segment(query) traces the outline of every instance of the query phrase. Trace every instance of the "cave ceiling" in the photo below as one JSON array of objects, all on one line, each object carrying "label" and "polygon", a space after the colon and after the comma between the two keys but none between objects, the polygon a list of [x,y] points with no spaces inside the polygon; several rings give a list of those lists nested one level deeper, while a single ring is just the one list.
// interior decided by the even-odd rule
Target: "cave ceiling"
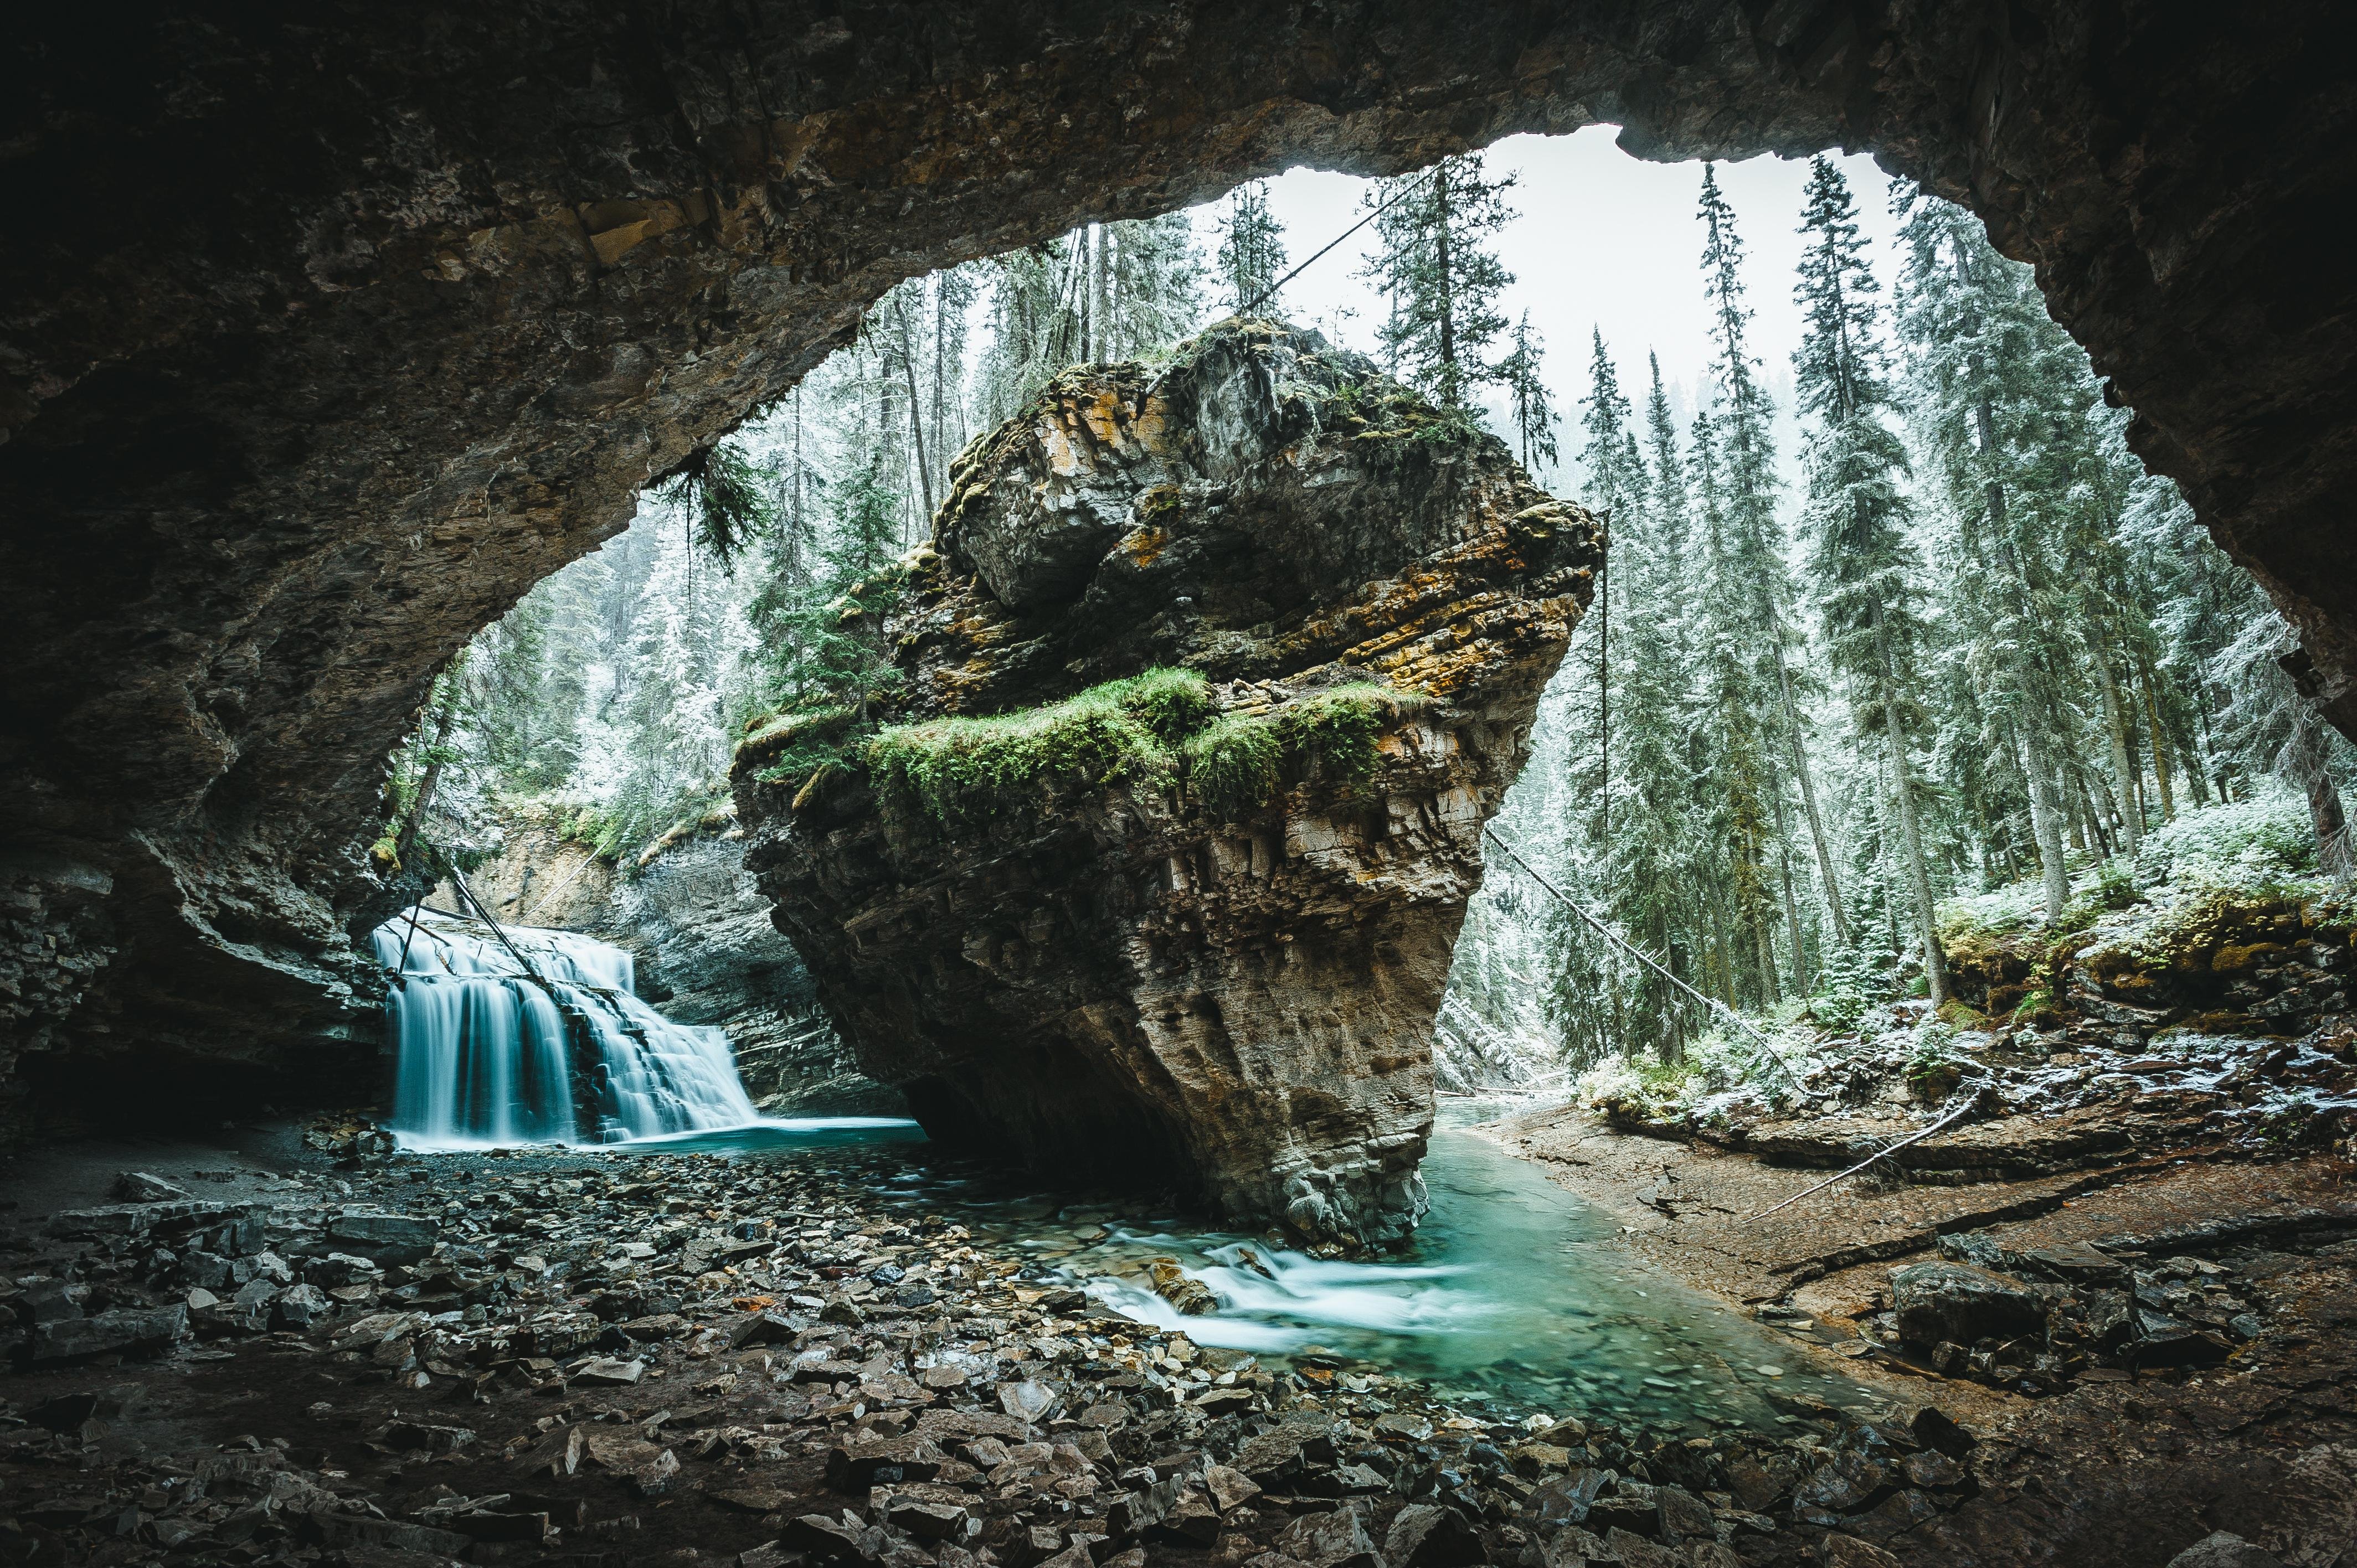
[{"label": "cave ceiling", "polygon": [[2298,626],[2300,672],[2338,725],[2357,734],[2357,609],[2343,496],[2352,475],[2352,286],[2339,223],[2349,209],[2352,9],[2314,0],[2226,9],[2127,3],[1424,4],[942,0],[868,5],[680,0],[665,5],[144,7],[133,17],[58,9],[16,27],[0,156],[17,225],[0,263],[0,577],[12,589],[0,772],[0,1072],[140,1060],[158,1085],[229,1065],[347,1064],[374,1040],[369,979],[348,946],[385,757],[441,662],[541,578],[625,527],[640,489],[792,386],[896,280],[1102,220],[1169,211],[1295,164],[1382,175],[1516,133],[1618,124],[1630,152],[1659,160],[1858,149],[1979,211],[2136,416],[2130,438]]}]

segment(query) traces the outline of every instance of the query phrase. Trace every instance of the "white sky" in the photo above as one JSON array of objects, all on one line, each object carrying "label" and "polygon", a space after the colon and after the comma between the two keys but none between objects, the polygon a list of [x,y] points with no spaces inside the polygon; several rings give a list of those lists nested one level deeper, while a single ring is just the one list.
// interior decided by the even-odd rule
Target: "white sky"
[{"label": "white sky", "polygon": [[[1711,352],[1700,263],[1704,234],[1696,211],[1702,166],[1642,162],[1618,150],[1614,126],[1592,126],[1566,137],[1515,136],[1487,149],[1487,168],[1520,177],[1508,199],[1520,215],[1497,236],[1499,255],[1515,280],[1501,299],[1510,322],[1527,311],[1547,347],[1545,376],[1564,422],[1557,437],[1567,461],[1579,446],[1577,399],[1587,392],[1590,329],[1600,327],[1628,394],[1642,412],[1648,349],[1656,351],[1683,421],[1704,386]],[[1788,421],[1791,355],[1799,344],[1802,324],[1791,293],[1802,246],[1797,229],[1808,164],[1763,156],[1718,167],[1744,244],[1755,353]],[[1383,305],[1370,285],[1355,277],[1376,237],[1371,223],[1287,285],[1277,303],[1286,317],[1314,325],[1351,347],[1372,353]],[[1289,268],[1363,217],[1361,197],[1372,182],[1349,176],[1297,168],[1269,182],[1270,205],[1284,228]],[[1866,156],[1842,158],[1886,301],[1898,275],[1885,175]],[[1196,210],[1195,220],[1207,258],[1216,244],[1217,206]]]}]

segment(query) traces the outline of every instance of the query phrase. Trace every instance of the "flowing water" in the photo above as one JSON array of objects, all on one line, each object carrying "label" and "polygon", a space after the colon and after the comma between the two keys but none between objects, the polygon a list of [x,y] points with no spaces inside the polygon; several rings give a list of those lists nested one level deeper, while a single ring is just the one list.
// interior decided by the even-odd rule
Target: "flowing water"
[{"label": "flowing water", "polygon": [[[1618,1230],[1609,1217],[1464,1125],[1472,1115],[1445,1111],[1422,1170],[1433,1205],[1407,1252],[1378,1262],[1324,1261],[1268,1245],[1263,1239],[1179,1225],[1142,1224],[1070,1207],[1039,1219],[1039,1203],[981,1207],[980,1229],[1017,1241],[1038,1261],[1032,1276],[1076,1284],[1114,1310],[1210,1345],[1245,1350],[1280,1360],[1308,1357],[1339,1369],[1344,1383],[1372,1369],[1421,1378],[1448,1395],[1491,1399],[1546,1412],[1695,1426],[1770,1424],[1780,1420],[1767,1392],[1805,1393],[1838,1405],[1867,1402],[1857,1384],[1815,1372],[1792,1341],[1603,1246]],[[1154,1258],[1172,1258],[1219,1301],[1212,1315],[1183,1316],[1149,1287],[1146,1269]]]},{"label": "flowing water", "polygon": [[388,996],[388,1027],[397,1058],[393,1130],[412,1149],[455,1149],[547,1143],[613,1144],[759,1125],[762,1121],[742,1086],[725,1032],[668,1021],[636,995],[633,961],[627,951],[573,932],[504,927],[515,952],[479,924],[430,916],[390,922],[372,934],[376,958],[401,977]]},{"label": "flowing water", "polygon": [[[1010,1194],[1004,1175],[956,1171],[912,1149],[877,1194],[888,1205],[942,1211],[1028,1255],[1031,1281],[1079,1286],[1111,1310],[1212,1346],[1313,1362],[1353,1384],[1377,1369],[1420,1377],[1447,1393],[1566,1413],[1672,1423],[1756,1424],[1779,1419],[1763,1396],[1777,1388],[1849,1404],[1864,1397],[1855,1385],[1812,1372],[1791,1342],[1602,1246],[1616,1229],[1608,1217],[1465,1126],[1472,1112],[1447,1110],[1422,1170],[1434,1205],[1408,1251],[1383,1262],[1320,1261],[1253,1236],[1138,1217],[1135,1207]],[[745,1092],[723,1031],[671,1023],[637,996],[630,954],[573,932],[508,928],[532,972],[484,927],[429,917],[411,934],[405,918],[374,933],[378,959],[404,977],[387,1003],[398,1062],[393,1128],[409,1149],[447,1150],[552,1143],[626,1144],[630,1153],[720,1153],[756,1160],[818,1147],[922,1145],[915,1122],[889,1118],[761,1119]],[[1149,1286],[1151,1263],[1171,1259],[1217,1299],[1213,1313],[1184,1316]]]}]

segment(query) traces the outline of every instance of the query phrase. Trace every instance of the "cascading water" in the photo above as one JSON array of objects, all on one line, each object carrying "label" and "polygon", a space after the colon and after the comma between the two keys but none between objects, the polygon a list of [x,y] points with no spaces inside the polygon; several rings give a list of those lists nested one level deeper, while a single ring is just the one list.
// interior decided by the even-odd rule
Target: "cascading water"
[{"label": "cascading water", "polygon": [[576,933],[533,928],[502,928],[537,978],[485,927],[429,914],[417,919],[414,939],[406,914],[372,933],[377,960],[402,976],[388,997],[388,1026],[397,1059],[393,1131],[411,1148],[446,1148],[551,1142],[608,1144],[752,1124],[760,1120],[739,1079],[729,1042],[721,1029],[673,1024],[636,996],[631,955]]}]

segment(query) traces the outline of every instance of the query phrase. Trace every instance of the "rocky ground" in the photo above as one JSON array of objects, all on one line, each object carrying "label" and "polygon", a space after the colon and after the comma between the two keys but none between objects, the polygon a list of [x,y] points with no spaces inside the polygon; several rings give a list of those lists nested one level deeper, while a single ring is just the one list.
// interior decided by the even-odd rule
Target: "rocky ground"
[{"label": "rocky ground", "polygon": [[[2357,1534],[2357,1199],[2346,1141],[2352,1072],[2350,1031],[2337,1019],[2298,1038],[2126,1037],[2116,1049],[2088,1031],[1945,1031],[1918,1009],[1884,1022],[1880,1047],[1802,1059],[1781,1093],[1707,1097],[1675,1111],[1624,1095],[1527,1114],[1497,1126],[1501,1141],[1623,1220],[1619,1246],[1756,1315],[1827,1363],[1898,1398],[1934,1399],[1984,1439],[1969,1461],[1977,1492],[1953,1513],[1910,1520],[1889,1543],[1910,1562],[2160,1563],[2218,1528],[2237,1532],[2287,1563],[2342,1563]],[[1887,1148],[1891,1157],[1829,1187],[1827,1177]],[[1961,1117],[1917,1144],[1896,1146],[1954,1112]]]},{"label": "rocky ground", "polygon": [[1112,1317],[903,1181],[908,1156],[840,1150],[757,1164],[703,1155],[394,1157],[331,1166],[291,1141],[283,1157],[154,1154],[134,1173],[111,1150],[66,1166],[20,1159],[10,1184],[31,1203],[9,1214],[6,1345],[15,1370],[0,1386],[0,1554],[18,1563],[720,1563],[1103,1568],[1156,1563],[1322,1568],[1448,1568],[1487,1561],[1535,1568],[1718,1568],[1801,1561],[1882,1566],[1894,1525],[1969,1511],[1986,1444],[1910,1397],[1872,1422],[1793,1399],[1778,1431],[1685,1439],[1500,1408],[1449,1407],[1374,1367],[1308,1353],[1280,1366]]}]

